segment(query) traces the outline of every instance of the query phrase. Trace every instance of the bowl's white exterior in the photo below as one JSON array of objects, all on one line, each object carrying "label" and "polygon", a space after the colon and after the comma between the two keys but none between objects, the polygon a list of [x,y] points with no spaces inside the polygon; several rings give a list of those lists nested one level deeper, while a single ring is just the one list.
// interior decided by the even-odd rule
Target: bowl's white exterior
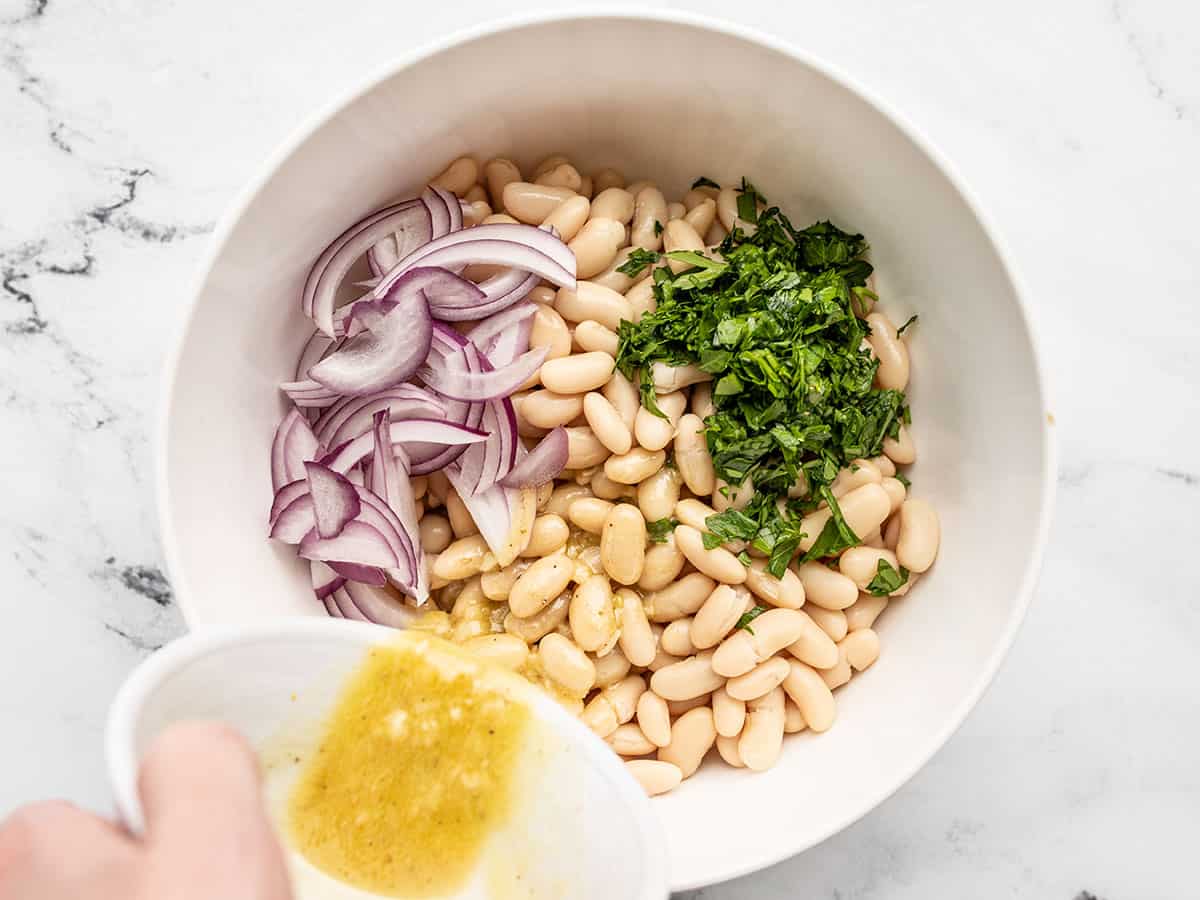
[{"label": "bowl's white exterior", "polygon": [[192,626],[323,614],[291,549],[265,540],[265,517],[271,501],[267,448],[284,405],[274,385],[291,377],[298,350],[312,327],[299,312],[299,289],[313,257],[345,226],[391,197],[411,194],[457,154],[510,155],[527,167],[549,152],[565,151],[586,170],[613,164],[633,178],[650,177],[677,198],[699,174],[727,183],[745,174],[800,224],[824,216],[869,236],[885,308],[896,321],[921,313],[911,336],[913,431],[920,453],[912,490],[937,505],[944,537],[937,567],[880,621],[883,653],[877,665],[838,692],[839,722],[828,734],[789,737],[779,766],[754,776],[715,764],[656,804],[667,828],[675,889],[708,884],[760,868],[813,845],[854,821],[895,791],[946,741],[989,684],[1030,600],[1050,515],[1055,456],[1035,343],[1013,274],[997,241],[943,159],[897,117],[817,61],[762,36],[688,16],[599,15],[583,18],[539,16],[475,30],[405,58],[321,115],[281,150],[219,228],[168,376],[159,464],[161,519],[167,560],[181,609]]}]

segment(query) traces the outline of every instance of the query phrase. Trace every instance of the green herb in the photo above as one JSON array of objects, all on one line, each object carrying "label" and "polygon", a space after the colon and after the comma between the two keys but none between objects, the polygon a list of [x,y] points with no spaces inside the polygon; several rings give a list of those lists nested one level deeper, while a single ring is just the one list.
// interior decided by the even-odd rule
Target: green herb
[{"label": "green herb", "polygon": [[[705,438],[718,476],[733,486],[750,479],[756,493],[748,506],[735,515],[713,516],[708,542],[748,541],[767,558],[767,571],[780,577],[806,537],[799,522],[827,496],[823,491],[852,460],[880,455],[884,438],[895,437],[910,416],[904,392],[875,388],[876,361],[861,346],[870,329],[854,312],[875,295],[865,286],[873,267],[863,258],[869,246],[863,237],[822,221],[798,230],[777,207],[770,207],[752,184],[742,181],[738,216],[757,225],[753,236],[737,229],[720,244],[718,259],[691,250],[662,254],[692,267],[678,274],[661,265],[652,272],[656,308],[637,323],[620,322],[617,364],[622,374],[639,384],[643,405],[660,415],[649,374],[652,364],[696,365],[711,375],[715,412],[705,419]],[[830,553],[859,542],[832,501],[835,512],[809,554]],[[787,494],[798,486],[805,496],[792,500]]]},{"label": "green herb", "polygon": [[910,572],[901,565],[898,572],[885,558],[880,558],[877,565],[877,573],[865,590],[873,596],[887,596],[901,587],[907,582]]},{"label": "green herb", "polygon": [[663,232],[664,228],[661,222],[655,219],[654,226],[654,232],[655,236],[660,236]]},{"label": "green herb", "polygon": [[750,610],[743,614],[738,620],[735,626],[735,630],[744,629],[753,635],[756,632],[749,626],[753,620],[767,611],[766,607],[756,605]]},{"label": "green herb", "polygon": [[897,471],[894,477],[903,484],[906,489],[911,488],[911,481],[904,473]]},{"label": "green herb", "polygon": [[720,185],[714,181],[704,176],[700,176],[691,186],[693,190],[700,187],[709,187],[717,189],[720,189]]},{"label": "green herb", "polygon": [[914,314],[902,325],[897,330],[897,334],[903,334],[905,330],[918,321],[919,315]]},{"label": "green herb", "polygon": [[659,260],[660,256],[657,252],[638,247],[633,249],[624,263],[615,270],[631,278],[636,278],[648,266],[653,264]]},{"label": "green herb", "polygon": [[747,551],[743,550],[737,555],[737,559],[746,567],[749,568],[752,564],[752,559]]},{"label": "green herb", "polygon": [[860,544],[860,539],[847,524],[835,497],[827,486],[822,486],[818,489],[822,497],[828,504],[831,515],[814,544],[800,562],[834,556],[848,548]]},{"label": "green herb", "polygon": [[741,540],[750,541],[756,536],[759,527],[757,521],[739,510],[732,509],[707,517],[705,521],[708,532],[703,535],[703,545],[705,549],[711,549],[729,541]]},{"label": "green herb", "polygon": [[647,536],[652,542],[659,543],[664,543],[668,541],[674,529],[679,523],[676,518],[667,517],[647,523]]},{"label": "green herb", "polygon": [[660,418],[667,419],[668,417],[657,404],[657,396],[650,367],[646,366],[640,370],[639,393],[642,406],[654,415]]}]

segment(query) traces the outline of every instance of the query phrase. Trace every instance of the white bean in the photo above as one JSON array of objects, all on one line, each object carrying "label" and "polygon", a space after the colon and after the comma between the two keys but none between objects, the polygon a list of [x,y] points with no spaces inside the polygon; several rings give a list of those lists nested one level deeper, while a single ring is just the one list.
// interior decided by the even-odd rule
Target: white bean
[{"label": "white bean", "polygon": [[747,721],[738,744],[738,752],[746,767],[754,771],[764,771],[772,767],[777,762],[781,752],[785,721],[785,695],[783,689],[778,686],[747,703]]},{"label": "white bean", "polygon": [[877,633],[868,627],[850,632],[840,643],[839,647],[851,667],[856,671],[862,671],[869,667],[878,659],[880,651],[880,642]]},{"label": "white bean", "polygon": [[583,696],[595,683],[595,667],[591,660],[573,643],[567,638],[557,633],[551,633],[542,638],[538,645],[538,657],[546,674],[573,694]]},{"label": "white bean", "polygon": [[632,446],[632,436],[615,407],[601,393],[590,392],[583,399],[583,413],[589,425],[596,436],[610,452],[620,455],[629,452]]},{"label": "white bean", "polygon": [[[592,493],[597,497],[609,501],[635,496],[635,490],[632,486],[619,484],[608,478],[601,469],[595,472],[589,482]],[[597,436],[603,438],[597,431]],[[592,425],[594,432],[597,429]]]},{"label": "white bean", "polygon": [[603,168],[592,174],[593,185],[597,196],[603,191],[611,187],[618,187],[623,188],[626,183],[624,175],[619,171],[613,168]]},{"label": "white bean", "polygon": [[636,484],[658,471],[664,464],[666,454],[661,450],[651,451],[641,447],[633,447],[627,454],[609,456],[604,462],[604,470],[606,475],[615,482],[626,484]]},{"label": "white bean", "polygon": [[844,611],[825,609],[814,603],[806,606],[806,613],[833,641],[839,641],[847,635],[848,627],[847,619]]},{"label": "white bean", "polygon": [[712,506],[718,513],[733,509],[739,510],[744,508],[754,496],[755,492],[752,479],[748,476],[735,490],[731,490],[727,482],[720,478],[716,478],[715,487],[712,496]]},{"label": "white bean", "polygon": [[797,569],[797,575],[803,586],[806,598],[814,604],[826,609],[835,610],[845,609],[855,602],[858,596],[858,588],[851,579],[817,561],[810,561],[800,565]]},{"label": "white bean", "polygon": [[671,393],[694,384],[711,381],[711,374],[692,364],[674,366],[657,362],[651,365],[651,376],[656,393],[661,394]]},{"label": "white bean", "polygon": [[907,347],[897,332],[896,328],[885,314],[876,311],[866,316],[866,321],[870,328],[870,334],[867,339],[879,363],[876,373],[876,381],[881,388],[902,391],[907,387],[910,367]]},{"label": "white bean", "polygon": [[806,723],[814,732],[821,733],[831,727],[836,716],[836,703],[829,688],[816,670],[797,660],[791,660],[789,674],[782,684],[783,689],[796,705]]},{"label": "white bean", "polygon": [[899,564],[896,555],[889,550],[866,546],[858,546],[847,549],[838,559],[838,568],[841,573],[854,581],[860,591],[864,591],[877,575],[880,562],[884,561],[895,571],[899,571]]},{"label": "white bean", "polygon": [[[674,218],[667,223],[663,240],[665,252],[682,251],[688,251],[703,252],[705,248],[704,242],[701,236],[692,225],[682,218]],[[693,264],[677,260],[669,260],[668,265],[672,272],[677,273],[693,268]]]},{"label": "white bean", "polygon": [[576,258],[577,278],[586,279],[598,274],[611,264],[618,250],[625,242],[625,228],[623,224],[615,220],[603,218],[592,218],[585,223],[568,246]]},{"label": "white bean", "polygon": [[[867,535],[879,527],[889,515],[890,502],[886,493],[878,484],[868,483],[850,491],[841,498],[839,505],[846,523],[856,535]],[[799,549],[805,553],[813,546],[831,515],[827,507],[815,511],[803,517],[800,527],[806,536],[799,541]]]},{"label": "white bean", "polygon": [[642,316],[656,309],[656,300],[653,288],[653,281],[649,276],[636,283],[624,293],[624,298],[628,304],[629,310],[628,319],[635,323],[640,322]]},{"label": "white bean", "polygon": [[722,641],[736,625],[744,611],[748,594],[743,590],[722,583],[716,587],[696,613],[690,624],[690,643],[696,648],[705,649],[713,647]]},{"label": "white bean", "polygon": [[687,397],[682,391],[658,396],[657,401],[660,410],[666,417],[660,417],[644,407],[640,408],[635,416],[634,435],[640,446],[652,451],[662,450],[673,440],[677,424],[687,406]]},{"label": "white bean", "polygon": [[567,517],[572,524],[586,532],[597,535],[602,533],[605,520],[609,514],[615,507],[615,503],[598,498],[590,497],[581,497],[572,501],[568,509]]},{"label": "white bean", "polygon": [[510,612],[504,619],[504,628],[506,632],[520,638],[528,643],[534,643],[561,626],[567,620],[569,601],[568,595],[564,592],[554,599],[539,612],[531,616],[522,618]]},{"label": "white bean", "polygon": [[621,626],[619,638],[619,647],[632,664],[638,666],[648,666],[653,660],[657,652],[657,640],[652,631],[640,596],[635,592],[627,588],[620,588],[616,593],[616,599],[620,606],[620,616]]},{"label": "white bean", "polygon": [[592,656],[596,671],[596,687],[602,689],[617,683],[626,677],[632,668],[632,664],[619,648],[614,648],[602,656]]},{"label": "white bean", "polygon": [[694,614],[699,609],[715,587],[717,582],[700,572],[692,572],[659,590],[648,593],[645,597],[648,618],[654,622],[669,622],[681,617]]},{"label": "white bean", "polygon": [[535,183],[549,186],[562,187],[578,192],[582,186],[582,178],[580,174],[572,165],[564,162],[542,172],[535,177]]},{"label": "white bean", "polygon": [[841,470],[830,486],[830,490],[836,498],[840,498],[851,490],[869,483],[879,484],[882,479],[882,475],[872,463],[864,459],[859,459],[851,462],[849,466]]},{"label": "white bean", "polygon": [[568,457],[566,466],[570,469],[584,469],[599,465],[610,458],[610,452],[589,428],[585,426],[574,426],[565,428],[568,440]]},{"label": "white bean", "polygon": [[548,390],[561,394],[581,394],[598,389],[608,382],[614,370],[615,362],[612,356],[604,352],[592,351],[546,361],[541,368],[541,381]]},{"label": "white bean", "polygon": [[885,437],[883,441],[883,449],[886,456],[896,465],[907,465],[916,461],[916,448],[909,428],[905,424],[900,424],[897,438]]},{"label": "white bean", "polygon": [[715,472],[704,434],[704,423],[698,415],[688,414],[680,418],[674,441],[674,459],[684,482],[693,493],[702,496],[710,495],[715,488]]},{"label": "white bean", "polygon": [[788,661],[780,656],[774,656],[760,664],[750,671],[727,681],[725,687],[726,692],[734,699],[745,701],[752,701],[774,690],[789,673]]},{"label": "white bean", "polygon": [[514,615],[524,618],[532,616],[539,612],[564,591],[570,581],[574,567],[572,561],[562,552],[537,560],[516,580],[509,593],[509,606]]},{"label": "white bean", "polygon": [[693,527],[681,524],[675,528],[676,541],[679,548],[687,558],[698,570],[711,577],[727,584],[743,584],[746,579],[746,567],[730,552],[719,546],[711,549],[705,549],[701,533]]},{"label": "white bean", "polygon": [[767,561],[763,559],[753,559],[746,573],[746,587],[757,596],[773,606],[795,609],[799,609],[804,605],[806,597],[804,586],[796,574],[789,568],[784,570],[782,577],[776,578],[767,571]]},{"label": "white bean", "polygon": [[816,623],[806,612],[798,609],[797,614],[803,618],[804,625],[797,637],[787,648],[790,654],[801,661],[818,669],[827,669],[836,665],[838,660],[838,649],[835,643]]},{"label": "white bean", "polygon": [[468,578],[490,568],[495,568],[495,559],[483,538],[477,534],[456,540],[437,556],[432,565],[432,574],[447,581],[453,581]]},{"label": "white bean", "polygon": [[735,768],[745,768],[745,764],[741,757],[738,747],[740,739],[740,734],[732,737],[728,737],[718,733],[715,743],[718,753],[724,762]]},{"label": "white bean", "polygon": [[672,655],[680,657],[688,657],[694,655],[697,649],[691,641],[690,630],[693,619],[689,617],[684,617],[668,624],[660,637],[660,645],[664,651]]},{"label": "white bean", "polygon": [[476,184],[479,174],[479,164],[473,157],[465,156],[452,161],[446,169],[433,179],[430,183],[451,192],[460,197]]},{"label": "white bean", "polygon": [[639,580],[643,570],[646,535],[646,524],[640,510],[633,505],[621,503],[614,506],[606,516],[601,534],[601,558],[605,570],[612,579],[624,585],[631,585]]},{"label": "white bean", "polygon": [[748,628],[737,630],[720,644],[713,655],[712,666],[715,673],[727,677],[734,677],[748,672],[760,663],[794,642],[804,631],[808,618],[801,611],[775,608],[758,616]]},{"label": "white bean", "polygon": [[602,388],[603,395],[613,406],[620,415],[623,422],[632,435],[637,411],[640,407],[638,388],[618,371],[613,373],[612,379]]},{"label": "white bean", "polygon": [[541,511],[546,514],[555,514],[569,521],[569,511],[572,503],[577,499],[584,497],[591,497],[592,493],[588,485],[567,483],[563,483],[555,486],[549,499]]},{"label": "white bean", "polygon": [[689,207],[684,219],[695,231],[700,236],[706,235],[716,219],[716,204],[714,199],[704,198],[701,202]]},{"label": "white bean", "polygon": [[635,246],[654,251],[661,249],[663,230],[668,223],[667,205],[662,193],[655,186],[645,186],[634,195],[634,211],[631,224],[630,243]]},{"label": "white bean", "polygon": [[568,619],[575,642],[584,650],[595,652],[606,646],[616,632],[616,620],[611,589],[608,578],[603,575],[593,575],[575,587],[569,606]]},{"label": "white bean", "polygon": [[681,481],[679,471],[675,468],[665,466],[638,484],[636,494],[638,506],[647,522],[654,522],[671,516],[678,501]]},{"label": "white bean", "polygon": [[736,699],[730,696],[724,686],[713,691],[711,700],[714,716],[714,724],[718,734],[727,737],[735,737],[740,734],[745,724],[746,712],[746,706],[744,701]]},{"label": "white bean", "polygon": [[630,306],[623,296],[614,290],[586,281],[579,281],[575,290],[560,288],[557,293],[554,307],[563,318],[576,323],[588,320],[593,320],[614,331],[618,329],[620,321],[631,317]]},{"label": "white bean", "polygon": [[618,755],[626,757],[637,757],[646,755],[655,751],[658,746],[647,737],[636,723],[631,722],[619,726],[606,739],[607,743]]},{"label": "white bean", "polygon": [[590,204],[587,198],[582,196],[573,196],[560,203],[545,219],[542,224],[544,228],[553,227],[557,232],[561,240],[568,243],[575,238],[589,217]]},{"label": "white bean", "polygon": [[890,513],[895,513],[906,498],[907,494],[907,490],[904,484],[898,479],[894,477],[883,477],[880,484],[888,495],[890,503]]},{"label": "white bean", "polygon": [[592,202],[592,213],[593,217],[609,218],[628,225],[634,216],[634,197],[627,191],[619,187],[609,187],[598,193]]},{"label": "white bean", "polygon": [[597,322],[590,320],[585,320],[576,326],[574,334],[574,341],[585,351],[592,352],[596,351],[603,352],[609,356],[615,358],[619,345],[619,340],[616,333]]},{"label": "white bean", "polygon": [[672,724],[670,744],[658,750],[658,760],[671,762],[678,766],[683,778],[690,777],[698,768],[704,757],[714,744],[716,736],[712,712],[709,707],[705,706],[687,711]]},{"label": "white bean", "polygon": [[936,557],[940,541],[940,526],[937,514],[931,505],[921,499],[907,499],[901,506],[898,513],[900,522],[896,553],[899,562],[912,572],[923,573],[931,567]]},{"label": "white bean", "polygon": [[550,514],[539,516],[534,520],[528,545],[519,555],[525,557],[540,557],[547,556],[559,550],[565,545],[569,537],[569,529],[563,518],[556,515]]},{"label": "white bean", "polygon": [[643,573],[638,583],[639,588],[646,591],[655,591],[663,589],[678,576],[686,561],[675,542],[673,533],[665,542],[652,544],[646,552],[643,568]]},{"label": "white bean", "polygon": [[872,627],[879,616],[887,607],[889,601],[887,597],[878,597],[863,593],[856,602],[844,611],[848,628],[850,632]]},{"label": "white bean", "polygon": [[682,779],[682,773],[678,766],[668,762],[657,760],[630,760],[625,763],[626,768],[649,796],[653,796],[668,792],[678,786]]},{"label": "white bean", "polygon": [[564,188],[541,185],[518,181],[512,181],[503,187],[503,207],[506,212],[525,224],[540,225],[560,204],[576,195],[574,191]]},{"label": "white bean", "polygon": [[712,395],[712,386],[710,382],[697,383],[693,388],[691,399],[691,412],[703,420],[715,412]]},{"label": "white bean", "polygon": [[449,522],[445,517],[433,514],[427,514],[420,520],[419,527],[421,546],[426,553],[439,554],[448,547],[452,539],[452,534]]},{"label": "white bean", "polygon": [[670,742],[670,717],[667,702],[651,690],[647,690],[639,696],[636,712],[637,723],[648,740],[658,747],[667,746]]}]

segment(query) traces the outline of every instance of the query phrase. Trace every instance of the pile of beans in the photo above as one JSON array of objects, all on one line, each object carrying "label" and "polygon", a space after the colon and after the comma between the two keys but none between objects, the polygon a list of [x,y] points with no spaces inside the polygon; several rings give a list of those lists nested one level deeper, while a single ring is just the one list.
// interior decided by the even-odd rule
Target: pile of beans
[{"label": "pile of beans", "polygon": [[[877,661],[881,643],[873,624],[933,564],[939,544],[939,517],[927,502],[910,496],[896,469],[917,459],[912,436],[904,425],[878,457],[853,461],[830,486],[850,527],[865,539],[829,565],[807,561],[775,579],[758,557],[747,568],[739,559],[740,541],[705,550],[702,537],[708,515],[749,502],[753,484],[729,487],[716,477],[704,437],[703,419],[714,410],[708,376],[694,367],[654,366],[653,377],[663,420],[641,407],[637,387],[614,369],[619,321],[636,321],[655,305],[649,270],[636,280],[616,271],[633,248],[708,251],[736,224],[736,193],[731,189],[697,187],[672,203],[648,180],[629,184],[612,168],[584,175],[563,156],[551,156],[525,177],[511,160],[459,158],[433,181],[471,203],[471,222],[552,223],[577,256],[580,281],[576,290],[536,287],[532,345],[550,348],[540,372],[513,398],[521,435],[532,443],[557,425],[567,428],[570,458],[560,478],[538,490],[537,514],[526,550],[511,565],[499,567],[460,499],[439,473],[416,481],[422,545],[431,556],[437,610],[421,620],[428,627],[551,688],[612,746],[651,795],[668,791],[695,772],[712,747],[728,765],[760,771],[776,764],[785,734],[830,729],[837,713],[833,691]],[[892,321],[877,308],[864,308],[881,388],[905,389],[909,376],[908,350]],[[881,559],[913,574],[890,598],[865,593]],[[821,507],[805,517],[803,550],[809,549],[830,515]],[[646,523],[674,517],[680,523],[663,543],[648,540]],[[757,604],[769,608],[739,630],[738,620]]]}]

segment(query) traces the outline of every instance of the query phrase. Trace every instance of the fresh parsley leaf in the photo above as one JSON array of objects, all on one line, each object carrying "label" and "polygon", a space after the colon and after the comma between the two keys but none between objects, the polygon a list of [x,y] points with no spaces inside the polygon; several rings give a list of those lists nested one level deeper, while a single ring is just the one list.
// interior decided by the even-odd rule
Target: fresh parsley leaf
[{"label": "fresh parsley leaf", "polygon": [[747,551],[743,550],[737,555],[737,559],[746,567],[749,568],[752,564],[752,559]]},{"label": "fresh parsley leaf", "polygon": [[885,558],[879,558],[877,566],[877,573],[865,590],[873,596],[886,596],[897,590],[907,582],[910,572],[901,565],[898,572]]},{"label": "fresh parsley leaf", "polygon": [[902,325],[897,330],[897,334],[903,334],[905,330],[918,321],[919,315],[914,314]]},{"label": "fresh parsley leaf", "polygon": [[831,514],[829,519],[815,542],[810,549],[803,557],[801,562],[833,556],[850,547],[858,545],[862,541],[846,523],[836,499],[828,487],[823,485],[819,489],[819,493],[828,504]]},{"label": "fresh parsley leaf", "polygon": [[766,607],[757,605],[743,614],[738,620],[735,626],[735,630],[743,629],[754,635],[754,630],[749,624],[755,619],[767,611]]},{"label": "fresh parsley leaf", "polygon": [[663,232],[664,228],[661,222],[655,219],[654,226],[654,232],[655,236],[660,236]]},{"label": "fresh parsley leaf", "polygon": [[720,185],[714,181],[704,176],[700,176],[691,186],[693,190],[699,187],[708,187],[720,189]]},{"label": "fresh parsley leaf", "polygon": [[660,256],[657,252],[639,247],[635,247],[630,253],[626,261],[615,270],[631,278],[637,278],[646,267],[653,264],[659,260]]},{"label": "fresh parsley leaf", "polygon": [[906,489],[909,489],[911,486],[911,481],[904,473],[897,471],[894,477],[903,484]]},{"label": "fresh parsley leaf", "polygon": [[660,418],[667,419],[668,417],[657,404],[657,397],[650,368],[645,366],[641,371],[639,387],[639,392],[642,406],[654,415]]},{"label": "fresh parsley leaf", "polygon": [[702,536],[705,549],[711,549],[729,541],[741,540],[748,541],[753,540],[759,529],[758,521],[740,510],[731,509],[706,517],[705,524],[709,531]]},{"label": "fresh parsley leaf", "polygon": [[667,517],[647,523],[647,536],[652,542],[659,543],[664,543],[668,541],[674,529],[679,523],[677,519],[671,517]]},{"label": "fresh parsley leaf", "polygon": [[743,178],[740,192],[737,198],[737,210],[739,218],[751,224],[757,223],[759,217],[757,207],[759,201],[763,199],[755,187]]},{"label": "fresh parsley leaf", "polygon": [[705,269],[718,269],[723,272],[728,265],[724,262],[712,259],[697,251],[683,250],[666,252],[665,257],[670,260],[682,262]]}]

